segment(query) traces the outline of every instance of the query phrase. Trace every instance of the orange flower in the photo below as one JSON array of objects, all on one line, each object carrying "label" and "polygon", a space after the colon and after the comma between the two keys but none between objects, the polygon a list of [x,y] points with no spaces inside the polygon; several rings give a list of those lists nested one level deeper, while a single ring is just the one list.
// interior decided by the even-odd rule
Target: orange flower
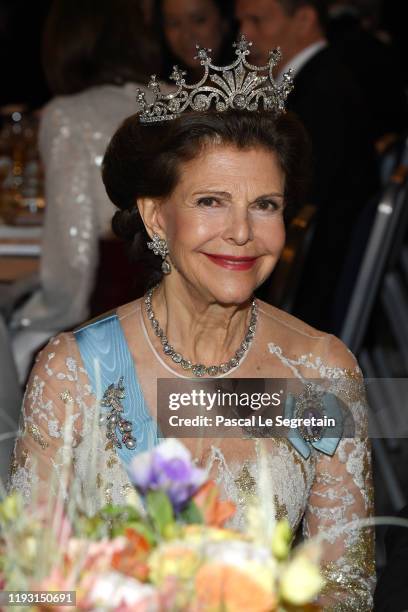
[{"label": "orange flower", "polygon": [[132,528],[126,528],[125,532],[125,536],[130,543],[134,546],[135,550],[142,554],[146,554],[150,550],[151,546],[147,539],[141,534],[136,530]]},{"label": "orange flower", "polygon": [[149,568],[147,564],[135,558],[133,554],[127,550],[122,553],[115,553],[112,559],[112,568],[124,575],[131,577],[143,582],[147,580],[149,573]]},{"label": "orange flower", "polygon": [[202,566],[197,573],[195,581],[196,601],[193,607],[194,612],[202,612],[210,610],[224,610],[228,612],[270,612],[277,609],[277,601],[275,595],[270,591],[266,589],[250,575],[233,566],[209,563]]},{"label": "orange flower", "polygon": [[193,497],[193,500],[201,512],[206,525],[218,527],[222,527],[227,520],[233,516],[236,510],[236,507],[234,503],[229,501],[221,501],[219,497],[219,490],[214,481],[209,480],[200,487]]},{"label": "orange flower", "polygon": [[136,578],[141,581],[146,581],[149,573],[149,568],[146,562],[148,553],[151,547],[147,539],[135,530],[131,528],[126,528],[125,533],[127,543],[124,550],[115,552],[112,556],[111,564],[113,568],[121,573],[131,577]]}]

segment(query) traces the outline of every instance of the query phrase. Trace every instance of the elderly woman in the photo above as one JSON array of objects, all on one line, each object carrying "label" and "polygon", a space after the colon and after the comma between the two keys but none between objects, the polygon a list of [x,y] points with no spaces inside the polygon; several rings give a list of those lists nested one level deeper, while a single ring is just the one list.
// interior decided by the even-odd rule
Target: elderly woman
[{"label": "elderly woman", "polygon": [[[349,407],[355,419],[358,436],[340,440],[336,450],[323,452],[310,443],[306,451],[286,438],[270,438],[265,445],[276,516],[287,516],[295,531],[302,521],[306,538],[323,532],[330,542],[325,551],[325,573],[334,598],[348,603],[351,609],[370,609],[373,580],[373,554],[371,533],[344,526],[372,514],[372,496],[370,452],[365,433],[365,410],[360,371],[353,357],[339,340],[316,330],[272,306],[253,298],[254,291],[269,275],[278,261],[285,239],[285,213],[299,200],[306,145],[301,127],[292,117],[281,112],[288,82],[278,89],[272,80],[273,54],[267,82],[256,80],[245,89],[245,71],[258,70],[247,65],[248,44],[244,40],[238,45],[236,65],[222,73],[227,81],[235,69],[236,91],[228,97],[222,87],[210,90],[217,99],[216,109],[199,86],[189,98],[183,75],[175,73],[179,93],[163,97],[154,77],[150,83],[157,100],[149,106],[139,94],[142,111],[126,120],[113,137],[104,159],[103,178],[110,198],[120,210],[115,214],[114,229],[118,234],[144,246],[156,262],[151,287],[146,297],[126,305],[72,333],[61,334],[43,350],[31,375],[24,404],[24,422],[11,468],[11,486],[22,490],[27,499],[52,492],[68,481],[87,498],[91,511],[108,501],[121,503],[130,484],[125,467],[137,453],[158,442],[157,379],[219,378],[318,378]],[[236,502],[240,521],[246,500],[256,484],[260,443],[243,437],[218,440],[185,440],[200,464],[206,465],[227,496]],[[120,421],[94,420],[98,410],[96,396],[112,415],[121,404]],[[201,64],[217,73],[205,49],[200,51]],[[65,440],[73,450],[73,461],[69,461]]]}]

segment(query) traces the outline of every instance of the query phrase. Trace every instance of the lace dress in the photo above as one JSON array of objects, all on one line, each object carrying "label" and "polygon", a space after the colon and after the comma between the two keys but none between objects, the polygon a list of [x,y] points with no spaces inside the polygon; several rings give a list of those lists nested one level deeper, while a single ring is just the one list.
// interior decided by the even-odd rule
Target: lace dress
[{"label": "lace dress", "polygon": [[[279,362],[288,377],[317,377],[324,379],[327,389],[337,395],[351,410],[357,427],[356,438],[343,438],[332,458],[314,449],[307,460],[284,437],[267,440],[267,461],[273,487],[272,504],[276,518],[287,517],[294,531],[301,525],[305,538],[324,532],[327,544],[324,548],[324,571],[327,582],[324,610],[371,610],[375,571],[374,564],[374,543],[372,529],[343,528],[350,522],[373,514],[373,497],[370,448],[366,435],[366,405],[361,375],[353,357],[335,337],[325,336],[318,346],[325,346],[323,357],[310,353],[296,357],[287,357],[281,347],[273,343],[266,344],[265,353],[272,365]],[[70,497],[74,493],[88,512],[93,512],[107,502],[122,504],[131,485],[125,470],[97,417],[89,380],[80,360],[73,334],[62,334],[50,342],[37,359],[25,396],[21,427],[12,461],[9,487],[22,492],[28,502],[39,495],[66,495],[71,484]],[[205,461],[212,475],[218,482],[225,495],[239,506],[233,525],[239,527],[243,520],[246,501],[255,492],[258,475],[260,441],[247,440],[254,452],[247,457],[228,455],[219,440],[207,449]],[[338,354],[341,368],[332,364]],[[325,360],[328,345],[331,357]]]}]

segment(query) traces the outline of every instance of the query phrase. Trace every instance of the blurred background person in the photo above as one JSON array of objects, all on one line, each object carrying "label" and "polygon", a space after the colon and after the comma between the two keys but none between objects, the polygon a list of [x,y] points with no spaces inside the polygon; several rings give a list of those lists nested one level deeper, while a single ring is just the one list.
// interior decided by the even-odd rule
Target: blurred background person
[{"label": "blurred background person", "polygon": [[357,16],[361,24],[364,29],[382,37],[378,30],[381,16],[381,0],[328,0],[329,10],[329,19],[340,17],[352,16],[354,19]]},{"label": "blurred background person", "polygon": [[34,352],[54,333],[73,326],[88,316],[90,295],[93,289],[98,260],[99,239],[109,235],[112,210],[101,179],[100,168],[106,146],[119,123],[136,110],[136,90],[159,65],[158,49],[143,21],[140,3],[129,0],[83,0],[80,4],[67,0],[54,0],[46,23],[43,40],[43,58],[48,84],[55,97],[42,111],[39,145],[45,168],[45,194],[46,208],[39,287],[13,315],[10,326],[14,353],[20,379],[24,380]]},{"label": "blurred background person", "polygon": [[332,309],[338,277],[342,268],[352,230],[359,214],[376,190],[378,183],[372,137],[372,128],[367,119],[367,105],[363,93],[348,70],[340,62],[336,54],[330,47],[326,36],[327,16],[327,3],[323,0],[236,0],[236,13],[241,29],[253,43],[255,62],[260,65],[267,63],[267,49],[280,46],[282,53],[282,68],[276,76],[278,83],[284,72],[292,69],[294,77],[294,89],[288,99],[287,108],[298,115],[304,124],[311,138],[314,156],[313,180],[309,196],[310,203],[317,207],[314,235],[303,271],[293,313],[310,324],[326,331],[332,331]]},{"label": "blurred background person", "polygon": [[408,56],[408,40],[407,31],[408,9],[408,3],[400,0],[382,0],[380,29],[381,33],[385,32],[386,38],[391,44],[395,54],[399,59],[400,65],[403,71],[404,83],[408,89],[408,69],[406,59]]},{"label": "blurred background person", "polygon": [[0,56],[2,60],[2,85],[0,91],[0,106],[13,104],[17,104],[33,108],[39,108],[50,99],[51,93],[47,84],[41,64],[41,44],[40,33],[45,19],[49,11],[52,0],[36,0],[36,2],[28,2],[24,0],[0,0]]},{"label": "blurred background person", "polygon": [[161,56],[163,60],[161,75],[163,79],[168,79],[175,64],[187,72],[187,82],[191,83],[201,78],[203,74],[203,69],[199,62],[193,58],[196,54],[196,44],[212,50],[213,63],[225,65],[235,57],[232,48],[232,43],[236,37],[236,29],[234,19],[234,7],[233,0],[156,0],[154,19],[161,48]]},{"label": "blurred background person", "polygon": [[328,39],[344,65],[348,68],[360,85],[369,104],[367,109],[371,114],[373,133],[379,152],[394,138],[408,127],[408,107],[402,71],[397,55],[393,53],[392,47],[377,36],[375,26],[378,22],[380,4],[378,0],[330,0],[329,6]]},{"label": "blurred background person", "polygon": [[146,24],[150,27],[151,26],[153,22],[154,6],[154,0],[141,0],[141,4],[144,20]]}]

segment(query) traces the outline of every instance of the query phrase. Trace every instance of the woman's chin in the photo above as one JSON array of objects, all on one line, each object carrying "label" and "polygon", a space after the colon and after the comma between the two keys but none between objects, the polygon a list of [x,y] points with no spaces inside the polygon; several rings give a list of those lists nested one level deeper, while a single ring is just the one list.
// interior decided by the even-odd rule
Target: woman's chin
[{"label": "woman's chin", "polygon": [[[222,271],[220,274],[217,269],[210,275],[206,269],[205,274],[200,270],[198,274],[184,273],[181,272],[177,279],[181,282],[181,286],[177,283],[179,289],[186,284],[186,289],[204,302],[211,303],[216,302],[226,306],[244,304],[252,298],[256,289],[262,284],[265,274],[256,273],[248,271]],[[176,280],[169,277],[168,281]]]},{"label": "woman's chin", "polygon": [[232,305],[243,304],[252,298],[255,289],[257,285],[255,282],[251,283],[246,282],[236,283],[237,282],[229,284],[221,284],[214,286],[208,287],[209,291],[215,298],[218,303],[226,305]]}]

